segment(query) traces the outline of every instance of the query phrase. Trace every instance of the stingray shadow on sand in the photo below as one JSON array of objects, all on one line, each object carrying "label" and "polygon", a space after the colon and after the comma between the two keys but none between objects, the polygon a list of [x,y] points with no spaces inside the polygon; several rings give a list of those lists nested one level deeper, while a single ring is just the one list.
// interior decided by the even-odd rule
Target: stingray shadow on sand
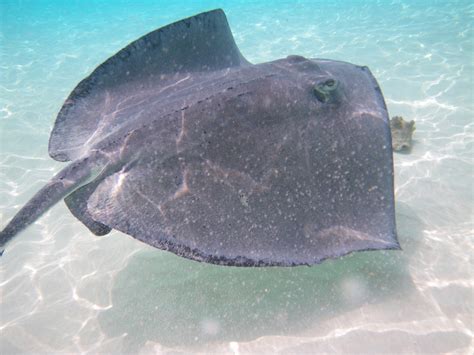
[{"label": "stingray shadow on sand", "polygon": [[248,341],[267,335],[286,335],[300,332],[317,322],[333,318],[367,304],[381,303],[394,298],[415,294],[415,287],[408,269],[408,261],[415,252],[423,230],[422,222],[407,205],[397,203],[398,232],[403,251],[379,251],[353,254],[338,260],[330,260],[314,267],[274,268],[246,268],[224,267],[189,261],[167,253],[152,251],[146,251],[135,255],[117,277],[112,292],[112,308],[102,312],[98,317],[103,332],[109,336],[127,334],[123,339],[124,351],[135,353],[148,342],[156,342],[166,346],[199,346],[214,342],[231,341]]}]

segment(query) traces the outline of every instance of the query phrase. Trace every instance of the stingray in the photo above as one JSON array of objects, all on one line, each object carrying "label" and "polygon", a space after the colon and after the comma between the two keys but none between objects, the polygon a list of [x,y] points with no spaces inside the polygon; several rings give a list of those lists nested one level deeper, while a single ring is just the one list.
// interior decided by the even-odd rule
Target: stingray
[{"label": "stingray", "polygon": [[100,65],[72,91],[59,112],[49,142],[49,155],[56,160],[70,163],[50,180],[13,218],[0,234],[2,251],[8,241],[37,219],[63,197],[71,213],[96,235],[104,235],[115,229],[154,247],[194,260],[223,265],[244,266],[281,266],[312,265],[356,251],[399,249],[396,233],[393,184],[393,165],[389,119],[381,90],[368,68],[340,61],[307,58],[296,55],[260,64],[250,64],[237,48],[223,10],[216,10],[196,15],[153,31],[130,44]]}]

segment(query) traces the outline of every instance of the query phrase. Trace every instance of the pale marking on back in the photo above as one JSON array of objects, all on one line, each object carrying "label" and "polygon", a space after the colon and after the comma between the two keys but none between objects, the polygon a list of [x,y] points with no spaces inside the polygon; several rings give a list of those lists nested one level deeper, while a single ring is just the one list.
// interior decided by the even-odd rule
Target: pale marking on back
[{"label": "pale marking on back", "polygon": [[[178,153],[181,153],[182,152],[184,148],[181,148],[180,146],[184,137],[186,136],[187,132],[185,122],[185,109],[182,109],[181,114],[181,126],[179,134],[176,140],[176,149]],[[183,106],[186,107],[186,105]]]},{"label": "pale marking on back", "polygon": [[278,169],[270,168],[265,172],[260,180],[255,180],[252,176],[237,170],[223,168],[209,160],[205,160],[205,164],[210,168],[210,172],[222,183],[229,187],[240,196],[244,190],[247,197],[255,193],[261,193],[270,190],[271,186],[269,184],[271,178],[278,175]]},{"label": "pale marking on back", "polygon": [[190,194],[190,191],[188,183],[189,170],[185,168],[183,172],[183,181],[181,185],[178,189],[174,194],[172,198],[166,202],[169,202],[173,200],[178,199],[185,196],[185,195]]}]

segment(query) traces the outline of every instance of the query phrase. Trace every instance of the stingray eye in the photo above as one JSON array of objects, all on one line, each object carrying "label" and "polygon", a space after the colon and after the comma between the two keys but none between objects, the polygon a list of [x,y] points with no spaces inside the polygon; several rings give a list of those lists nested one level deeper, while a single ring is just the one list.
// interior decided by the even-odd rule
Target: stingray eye
[{"label": "stingray eye", "polygon": [[324,84],[325,86],[329,88],[334,87],[336,83],[334,79],[331,79],[327,80]]},{"label": "stingray eye", "polygon": [[319,83],[315,84],[313,87],[313,92],[316,97],[320,102],[325,103],[336,100],[338,96],[339,81],[331,78]]}]

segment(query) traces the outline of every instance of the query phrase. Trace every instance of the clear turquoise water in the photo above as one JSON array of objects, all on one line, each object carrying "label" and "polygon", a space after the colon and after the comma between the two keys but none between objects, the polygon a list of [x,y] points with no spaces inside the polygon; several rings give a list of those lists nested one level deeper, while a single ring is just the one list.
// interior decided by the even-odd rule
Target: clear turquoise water
[{"label": "clear turquoise water", "polygon": [[403,251],[360,253],[310,268],[235,269],[195,263],[148,247],[117,232],[102,238],[94,237],[72,217],[61,202],[13,242],[1,261],[0,352],[105,352],[158,353],[166,351],[239,354],[260,353],[363,352],[432,352],[473,353],[473,121],[473,32],[474,6],[468,1],[226,1],[1,1],[0,6],[0,223],[1,227],[63,165],[47,157],[47,142],[56,114],[71,89],[97,65],[135,38],[170,22],[219,6],[225,10],[240,50],[252,63],[263,62],[291,54],[339,59],[369,66],[381,85],[391,114],[416,120],[415,144],[411,154],[395,154],[397,221]]}]

